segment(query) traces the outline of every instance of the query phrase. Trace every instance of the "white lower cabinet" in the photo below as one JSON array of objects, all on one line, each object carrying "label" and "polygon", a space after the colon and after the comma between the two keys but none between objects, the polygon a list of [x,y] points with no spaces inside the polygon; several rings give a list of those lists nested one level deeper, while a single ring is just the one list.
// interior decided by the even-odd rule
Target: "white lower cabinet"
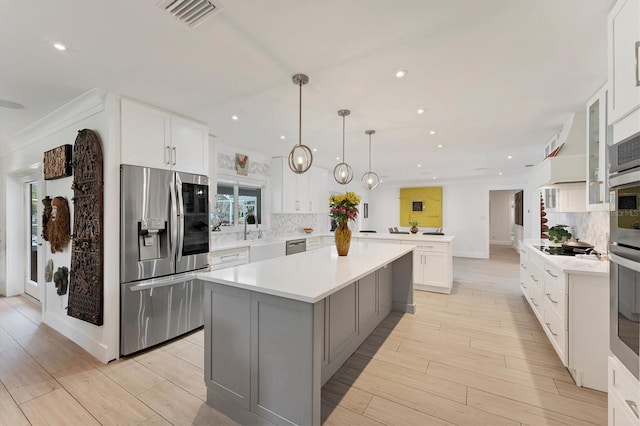
[{"label": "white lower cabinet", "polygon": [[547,255],[530,246],[526,246],[521,249],[520,262],[520,273],[521,289],[554,349],[562,362],[568,369],[578,386],[583,386],[602,391],[607,391],[607,360],[609,344],[609,299],[608,276],[573,273],[565,273],[549,259]]},{"label": "white lower cabinet", "polygon": [[211,251],[209,255],[209,262],[211,266],[211,270],[217,270],[229,267],[242,265],[249,263],[249,246]]},{"label": "white lower cabinet", "polygon": [[640,426],[640,382],[621,364],[617,358],[613,356],[608,356],[608,426]]},{"label": "white lower cabinet", "polygon": [[[451,261],[450,244],[434,242],[432,243],[420,243],[413,252],[413,265],[414,287],[417,290],[424,290],[450,294],[452,287],[452,270]],[[403,243],[412,244],[408,241],[403,241]]]}]

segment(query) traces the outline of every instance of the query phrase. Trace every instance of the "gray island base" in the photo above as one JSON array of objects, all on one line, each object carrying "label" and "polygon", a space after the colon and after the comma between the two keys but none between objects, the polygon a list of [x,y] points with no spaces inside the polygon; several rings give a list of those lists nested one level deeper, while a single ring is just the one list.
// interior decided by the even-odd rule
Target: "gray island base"
[{"label": "gray island base", "polygon": [[321,388],[384,318],[393,310],[414,313],[412,267],[414,246],[397,244],[353,243],[348,257],[338,257],[334,246],[312,251],[197,275],[205,283],[205,381],[207,388],[207,403],[242,424],[320,425]]}]

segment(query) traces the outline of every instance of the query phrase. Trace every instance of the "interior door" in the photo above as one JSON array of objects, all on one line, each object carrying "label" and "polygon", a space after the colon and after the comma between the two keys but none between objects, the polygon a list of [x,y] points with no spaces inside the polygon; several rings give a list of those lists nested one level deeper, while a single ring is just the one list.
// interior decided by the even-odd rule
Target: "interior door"
[{"label": "interior door", "polygon": [[40,301],[40,289],[38,283],[38,275],[39,265],[38,260],[39,244],[39,216],[38,212],[39,194],[38,181],[25,182],[23,189],[24,193],[24,216],[25,230],[24,228],[26,254],[25,252],[25,280],[24,293]]}]

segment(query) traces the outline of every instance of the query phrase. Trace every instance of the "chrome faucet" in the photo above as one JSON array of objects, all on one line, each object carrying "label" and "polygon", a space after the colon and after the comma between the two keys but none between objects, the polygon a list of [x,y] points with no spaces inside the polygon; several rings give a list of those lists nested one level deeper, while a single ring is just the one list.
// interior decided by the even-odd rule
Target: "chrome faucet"
[{"label": "chrome faucet", "polygon": [[259,224],[255,215],[253,214],[246,214],[245,212],[244,229],[244,240],[247,240],[247,236],[251,230],[247,230],[247,224],[256,224],[256,227],[258,231],[258,235],[257,237],[258,239],[262,238],[262,230],[259,229]]}]

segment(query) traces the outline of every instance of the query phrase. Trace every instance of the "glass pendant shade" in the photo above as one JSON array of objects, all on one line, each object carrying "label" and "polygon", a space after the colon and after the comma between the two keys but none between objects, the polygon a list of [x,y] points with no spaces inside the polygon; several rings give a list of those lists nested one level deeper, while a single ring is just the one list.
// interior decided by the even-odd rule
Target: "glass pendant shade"
[{"label": "glass pendant shade", "polygon": [[343,137],[342,146],[342,156],[343,162],[337,164],[334,169],[333,174],[335,179],[337,183],[344,185],[350,183],[353,177],[353,171],[350,165],[345,162],[345,117],[350,115],[350,111],[346,109],[342,109],[338,111],[338,115],[342,117],[343,121],[343,129],[342,133]]},{"label": "glass pendant shade", "polygon": [[375,130],[366,130],[365,132],[369,137],[369,171],[362,176],[361,183],[365,189],[370,190],[376,188],[379,184],[380,180],[377,174],[371,171],[371,135],[375,134]]},{"label": "glass pendant shade", "polygon": [[292,78],[293,83],[299,86],[299,143],[293,147],[289,155],[288,162],[290,168],[294,173],[301,174],[306,172],[311,167],[313,160],[312,152],[308,146],[302,144],[301,131],[302,133],[302,86],[309,82],[309,77],[304,74],[295,74]]}]

